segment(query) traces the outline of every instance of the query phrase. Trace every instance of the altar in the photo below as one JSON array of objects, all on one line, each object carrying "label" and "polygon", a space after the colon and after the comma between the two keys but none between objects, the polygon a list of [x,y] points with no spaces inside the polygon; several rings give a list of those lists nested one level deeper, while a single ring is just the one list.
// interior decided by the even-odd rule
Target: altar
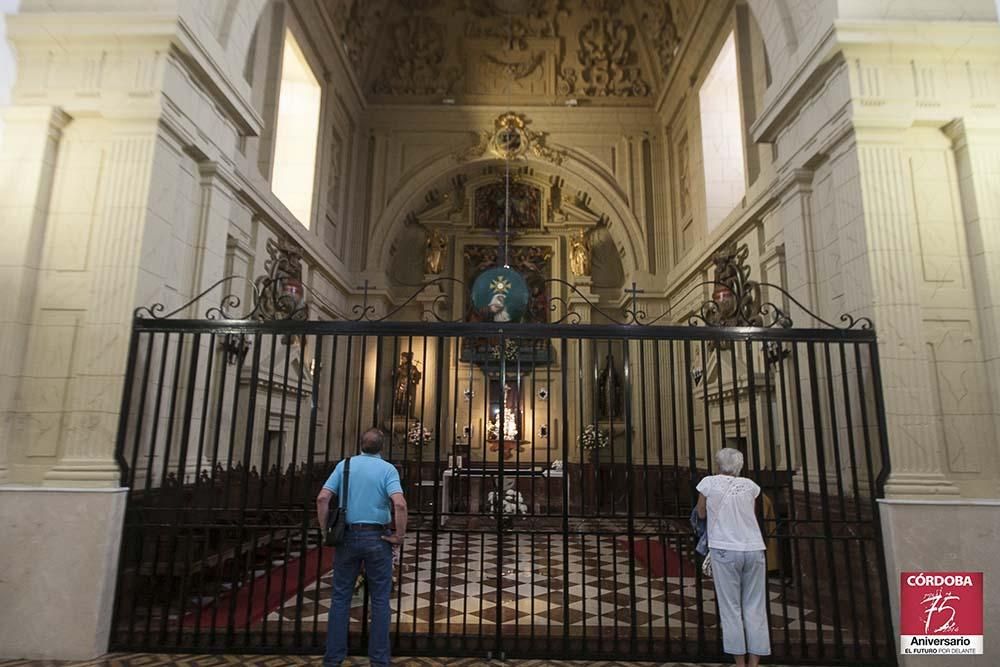
[{"label": "altar", "polygon": [[[446,523],[450,515],[489,515],[488,496],[491,491],[499,490],[500,468],[494,465],[474,465],[466,468],[446,468],[442,474],[441,489],[441,516],[442,526]],[[523,498],[529,515],[561,514],[563,506],[564,484],[568,495],[568,480],[563,470],[537,465],[533,466],[504,466],[502,474],[504,491],[512,488],[518,491]]]}]

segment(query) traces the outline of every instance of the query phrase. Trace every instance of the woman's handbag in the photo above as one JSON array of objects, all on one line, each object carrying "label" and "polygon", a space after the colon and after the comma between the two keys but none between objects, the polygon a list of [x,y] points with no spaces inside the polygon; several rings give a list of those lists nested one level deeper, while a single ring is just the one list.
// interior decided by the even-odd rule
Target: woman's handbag
[{"label": "woman's handbag", "polygon": [[345,460],[343,475],[342,492],[339,496],[338,506],[329,512],[327,527],[325,538],[325,545],[331,547],[336,547],[343,544],[347,530],[347,504],[349,479],[350,457]]}]

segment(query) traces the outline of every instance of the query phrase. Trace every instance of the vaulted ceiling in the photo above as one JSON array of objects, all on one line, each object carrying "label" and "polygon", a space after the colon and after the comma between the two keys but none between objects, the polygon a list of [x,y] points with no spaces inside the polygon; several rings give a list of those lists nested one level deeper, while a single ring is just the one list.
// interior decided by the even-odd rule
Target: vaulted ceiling
[{"label": "vaulted ceiling", "polygon": [[372,103],[437,103],[449,98],[460,104],[561,104],[572,98],[585,105],[649,105],[656,99],[695,14],[698,0],[324,0],[358,79]]}]

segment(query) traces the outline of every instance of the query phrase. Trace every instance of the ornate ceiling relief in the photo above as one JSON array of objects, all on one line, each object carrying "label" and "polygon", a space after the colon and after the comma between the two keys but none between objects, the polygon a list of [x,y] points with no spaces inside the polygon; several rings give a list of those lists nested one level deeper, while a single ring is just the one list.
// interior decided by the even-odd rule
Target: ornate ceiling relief
[{"label": "ornate ceiling relief", "polygon": [[671,66],[680,46],[681,36],[676,24],[671,6],[662,0],[644,0],[643,4],[640,24],[644,31],[649,44],[656,55],[661,77],[665,77]]},{"label": "ornate ceiling relief", "polygon": [[626,23],[618,14],[624,5],[623,0],[592,0],[583,6],[599,10],[602,14],[588,21],[578,32],[579,49],[576,53],[579,64],[579,71],[574,67],[564,65],[560,70],[559,93],[565,95],[579,95],[595,97],[619,96],[624,97],[645,97],[651,94],[651,88],[643,77],[639,63],[639,55],[635,47],[635,26]]},{"label": "ornate ceiling relief", "polygon": [[[571,97],[589,104],[649,104],[661,78],[655,74],[671,64],[679,42],[677,17],[682,0],[568,0],[390,0],[382,16],[381,40],[366,39],[370,51],[376,51],[375,42],[383,44],[377,51],[366,87],[381,102],[441,102],[443,97],[453,98],[456,103],[487,104],[560,103]],[[340,0],[343,24],[368,29],[370,16],[358,1]]]},{"label": "ornate ceiling relief", "polygon": [[350,61],[359,79],[363,78],[371,52],[370,47],[379,28],[383,21],[389,0],[329,0],[332,18]]},{"label": "ornate ceiling relief", "polygon": [[506,51],[528,49],[527,37],[547,38],[556,36],[556,18],[566,11],[563,0],[464,0],[463,7],[473,17],[466,25],[465,36],[476,38],[489,37],[499,39]]},{"label": "ornate ceiling relief", "polygon": [[421,96],[450,94],[461,77],[461,70],[446,61],[445,27],[426,15],[414,14],[392,24],[388,32],[389,48],[385,50],[390,56],[372,86],[374,94],[397,96],[412,95]]}]

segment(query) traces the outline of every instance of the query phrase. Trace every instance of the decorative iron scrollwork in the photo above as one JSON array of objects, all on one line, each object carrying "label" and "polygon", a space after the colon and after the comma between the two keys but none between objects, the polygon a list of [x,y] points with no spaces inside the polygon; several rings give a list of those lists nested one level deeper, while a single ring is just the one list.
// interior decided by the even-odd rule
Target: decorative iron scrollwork
[{"label": "decorative iron scrollwork", "polygon": [[240,275],[234,275],[225,277],[217,281],[194,297],[172,311],[162,314],[167,308],[161,303],[155,303],[150,306],[140,306],[134,310],[134,318],[168,319],[184,311],[220,286],[233,281],[245,281],[252,290],[253,306],[248,313],[237,315],[229,310],[239,308],[242,302],[239,296],[231,293],[225,295],[217,306],[209,307],[205,313],[205,318],[211,320],[221,319],[232,320],[243,320],[250,319],[256,311],[259,303],[259,294],[257,286],[247,278]]},{"label": "decorative iron scrollwork", "polygon": [[[362,303],[352,306],[353,321],[362,321],[377,322],[388,321],[414,301],[428,288],[433,285],[439,285],[449,282],[464,285],[463,281],[448,276],[443,276],[418,285],[416,290],[404,301],[381,317],[372,317],[377,310],[369,301],[369,294],[372,287],[367,280],[359,289],[363,290]],[[453,322],[461,322],[461,318],[453,320],[441,317],[438,313],[439,308],[445,308],[450,300],[447,293],[442,292],[434,297],[429,306],[421,311],[420,316],[422,321]]]},{"label": "decorative iron scrollwork", "polygon": [[737,326],[771,328],[775,327],[788,328],[793,327],[793,320],[782,308],[770,301],[762,301],[762,288],[776,291],[816,321],[830,328],[846,330],[855,328],[866,330],[873,328],[871,320],[866,317],[856,318],[849,314],[841,314],[840,319],[847,326],[838,326],[820,317],[796,299],[783,287],[769,283],[761,283],[750,279],[750,267],[745,264],[750,252],[746,244],[737,245],[732,243],[724,246],[714,254],[712,260],[715,266],[714,280],[699,283],[686,293],[710,285],[713,289],[711,298],[702,304],[696,313],[690,317],[689,322],[692,326],[705,325],[715,327],[730,327]]}]

